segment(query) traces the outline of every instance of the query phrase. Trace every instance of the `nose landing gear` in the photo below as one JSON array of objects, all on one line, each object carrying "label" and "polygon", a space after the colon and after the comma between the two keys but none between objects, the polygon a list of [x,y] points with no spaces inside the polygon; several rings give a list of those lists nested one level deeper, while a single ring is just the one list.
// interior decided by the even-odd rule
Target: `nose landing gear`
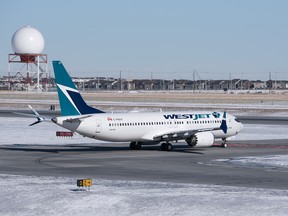
[{"label": "nose landing gear", "polygon": [[226,148],[227,148],[227,142],[226,138],[222,138],[222,142],[221,147]]}]

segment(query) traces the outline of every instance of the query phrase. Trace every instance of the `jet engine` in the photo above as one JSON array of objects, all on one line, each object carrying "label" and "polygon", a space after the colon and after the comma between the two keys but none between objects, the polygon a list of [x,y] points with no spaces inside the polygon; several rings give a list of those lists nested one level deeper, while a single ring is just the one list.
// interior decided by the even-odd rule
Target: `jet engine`
[{"label": "jet engine", "polygon": [[206,132],[199,132],[186,139],[186,141],[189,146],[198,147],[208,147],[212,146],[215,140],[215,138],[212,132],[208,131]]}]

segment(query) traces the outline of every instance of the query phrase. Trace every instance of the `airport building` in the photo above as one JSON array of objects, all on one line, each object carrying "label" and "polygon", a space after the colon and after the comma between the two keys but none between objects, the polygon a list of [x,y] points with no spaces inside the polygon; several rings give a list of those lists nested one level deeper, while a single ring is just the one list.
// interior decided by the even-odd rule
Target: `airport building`
[{"label": "airport building", "polygon": [[[135,91],[139,90],[144,91],[180,91],[186,91],[218,90],[216,91],[241,90],[288,90],[288,80],[270,80],[266,81],[256,80],[243,80],[239,79],[227,80],[190,80],[182,79],[176,80],[154,79],[132,79],[134,80],[106,77],[82,77],[84,78],[74,77],[73,81],[81,91]],[[30,78],[29,83],[25,77],[17,76],[11,77],[5,76],[0,78],[0,90],[23,91],[29,91],[29,86],[33,86],[37,85],[37,78]],[[45,77],[41,79],[40,85],[41,89],[45,89],[45,91],[55,91],[56,89],[54,78]]]}]

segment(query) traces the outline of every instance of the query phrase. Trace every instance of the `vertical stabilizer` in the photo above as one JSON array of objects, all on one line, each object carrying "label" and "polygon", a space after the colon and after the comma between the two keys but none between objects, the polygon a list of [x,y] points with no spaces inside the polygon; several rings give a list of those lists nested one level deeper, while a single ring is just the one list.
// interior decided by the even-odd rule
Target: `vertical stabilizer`
[{"label": "vertical stabilizer", "polygon": [[103,113],[103,111],[94,108],[87,105],[85,101],[83,99],[76,87],[72,81],[71,77],[70,77],[61,61],[53,61],[53,66],[57,87],[59,102],[60,102],[61,112],[62,116],[79,115],[92,114],[99,113]]}]

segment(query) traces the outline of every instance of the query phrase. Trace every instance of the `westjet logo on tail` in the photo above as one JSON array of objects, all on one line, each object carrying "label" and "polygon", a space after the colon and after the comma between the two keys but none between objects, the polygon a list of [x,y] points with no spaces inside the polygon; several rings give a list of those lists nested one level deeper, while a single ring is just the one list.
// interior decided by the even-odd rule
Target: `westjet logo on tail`
[{"label": "westjet logo on tail", "polygon": [[62,96],[58,96],[63,100],[65,99],[60,97],[64,97],[63,96],[70,102],[70,106],[66,105],[66,108],[68,112],[68,109],[73,110],[72,113],[77,114],[81,114],[80,110],[77,107],[73,99],[72,97],[71,99],[71,94],[74,93],[80,95],[78,90],[70,87],[59,84],[57,84],[58,88],[61,90],[64,95]]},{"label": "westjet logo on tail", "polygon": [[165,119],[190,119],[194,120],[203,119],[209,119],[211,115],[215,117],[215,118],[219,118],[220,116],[220,114],[215,112],[211,113],[213,114],[177,114],[163,115]]}]

